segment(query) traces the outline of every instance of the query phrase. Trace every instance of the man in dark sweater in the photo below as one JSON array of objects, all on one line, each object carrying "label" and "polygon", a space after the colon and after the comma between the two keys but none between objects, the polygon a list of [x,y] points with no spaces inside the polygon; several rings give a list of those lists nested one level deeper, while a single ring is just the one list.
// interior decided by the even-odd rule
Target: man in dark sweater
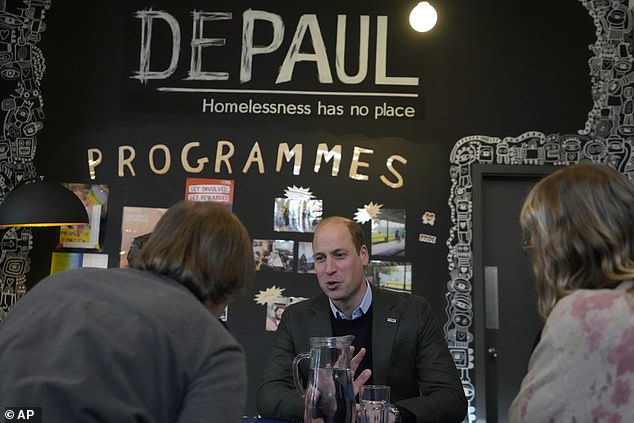
[{"label": "man in dark sweater", "polygon": [[[365,277],[365,268],[370,258],[361,227],[349,218],[330,217],[323,220],[316,229],[313,240],[314,263],[318,281],[323,293],[313,299],[297,303],[287,307],[278,328],[270,362],[263,374],[263,379],[257,394],[258,411],[263,416],[301,421],[304,414],[304,401],[294,387],[291,363],[296,355],[309,350],[309,338],[352,334],[356,336],[353,345],[358,353],[353,360],[355,371],[354,389],[356,394],[362,384],[371,383],[391,386],[391,401],[400,411],[401,423],[420,422],[461,422],[466,414],[467,403],[458,374],[439,325],[427,300],[419,296],[388,291],[369,284]],[[299,366],[304,381],[308,380],[308,368]]]}]

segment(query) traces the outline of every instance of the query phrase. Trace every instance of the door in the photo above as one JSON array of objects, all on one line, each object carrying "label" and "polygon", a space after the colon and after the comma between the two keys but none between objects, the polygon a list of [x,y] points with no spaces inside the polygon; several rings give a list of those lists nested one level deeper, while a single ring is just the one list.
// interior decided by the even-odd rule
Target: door
[{"label": "door", "polygon": [[526,195],[535,182],[551,171],[553,167],[527,166],[508,166],[480,165],[474,173],[474,287],[483,294],[474,299],[484,312],[476,313],[476,319],[482,320],[476,324],[476,373],[477,385],[484,394],[476,391],[476,395],[485,396],[476,403],[478,420],[483,419],[488,423],[506,423],[509,407],[519,388],[522,379],[526,372],[528,361],[533,345],[542,325],[542,320],[537,310],[537,298],[532,267],[522,248],[522,236],[519,224],[519,214]]}]

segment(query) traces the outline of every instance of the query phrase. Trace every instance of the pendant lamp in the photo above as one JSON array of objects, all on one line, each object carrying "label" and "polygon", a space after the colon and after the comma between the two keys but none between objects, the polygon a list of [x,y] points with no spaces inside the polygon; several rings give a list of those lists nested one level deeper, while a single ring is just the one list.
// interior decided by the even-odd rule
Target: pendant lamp
[{"label": "pendant lamp", "polygon": [[0,205],[0,227],[33,227],[85,225],[89,223],[88,215],[85,207],[81,200],[70,190],[60,184],[41,180],[27,182],[10,191]]},{"label": "pendant lamp", "polygon": [[422,2],[419,2],[417,6],[413,8],[410,14],[409,19],[410,24],[415,31],[422,32],[426,32],[430,30],[435,26],[438,17],[435,8],[429,4],[426,0]]}]

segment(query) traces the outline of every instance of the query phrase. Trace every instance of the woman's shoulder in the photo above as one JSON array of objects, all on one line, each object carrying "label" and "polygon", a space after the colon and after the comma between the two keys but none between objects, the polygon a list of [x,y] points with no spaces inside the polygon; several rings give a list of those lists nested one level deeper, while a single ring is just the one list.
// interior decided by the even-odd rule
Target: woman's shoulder
[{"label": "woman's shoulder", "polygon": [[560,308],[572,309],[578,312],[607,309],[611,308],[622,299],[626,298],[629,294],[626,290],[616,289],[578,289],[561,299],[557,304],[555,309]]},{"label": "woman's shoulder", "polygon": [[613,324],[619,325],[623,323],[631,322],[634,315],[634,299],[626,290],[618,289],[580,289],[573,292],[560,300],[553,309],[547,320],[547,325],[559,326],[564,322],[578,322],[585,327],[592,322],[592,327],[600,323],[607,326],[611,320]]}]

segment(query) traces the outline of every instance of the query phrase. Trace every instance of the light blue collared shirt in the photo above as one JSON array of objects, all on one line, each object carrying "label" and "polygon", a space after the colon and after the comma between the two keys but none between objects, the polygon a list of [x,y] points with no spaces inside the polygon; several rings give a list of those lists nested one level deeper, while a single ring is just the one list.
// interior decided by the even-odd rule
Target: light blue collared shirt
[{"label": "light blue collared shirt", "polygon": [[358,318],[366,314],[372,303],[373,296],[372,295],[372,290],[369,283],[366,278],[366,292],[359,306],[353,311],[351,319],[346,316],[346,315],[339,311],[332,301],[333,300],[329,299],[330,308],[335,318],[338,318],[348,320],[353,320]]}]

